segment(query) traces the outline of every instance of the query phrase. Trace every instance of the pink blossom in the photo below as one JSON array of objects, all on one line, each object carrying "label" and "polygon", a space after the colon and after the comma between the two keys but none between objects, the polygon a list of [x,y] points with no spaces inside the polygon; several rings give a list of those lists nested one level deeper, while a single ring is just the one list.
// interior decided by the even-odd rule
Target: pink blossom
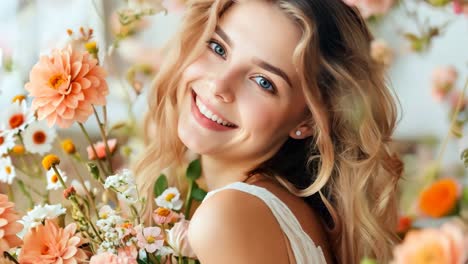
[{"label": "pink blossom", "polygon": [[170,209],[162,207],[160,207],[153,211],[152,217],[156,224],[160,225],[164,224],[173,223],[179,219],[180,218],[179,214],[176,213]]},{"label": "pink blossom", "polygon": [[135,247],[133,246],[128,246],[130,247],[120,248],[118,251],[118,255],[108,252],[99,253],[99,254],[93,256],[90,260],[90,264],[119,264],[123,263],[130,264],[137,264],[137,260],[138,253]]},{"label": "pink blossom", "polygon": [[164,237],[159,227],[149,227],[141,229],[141,227],[137,227],[137,237],[138,241],[137,243],[140,248],[145,248],[148,253],[154,253],[154,252],[162,247],[164,243]]},{"label": "pink blossom", "polygon": [[[87,147],[88,159],[91,160],[95,160],[95,159],[99,158],[100,159],[106,158],[106,154],[105,145],[103,141],[100,141],[93,145],[97,153],[97,158],[96,157],[93,150],[91,146],[89,146]],[[116,147],[117,141],[116,139],[109,139],[107,142],[111,154],[114,152]]]},{"label": "pink blossom", "polygon": [[355,6],[359,9],[361,13],[364,18],[369,18],[370,16],[377,15],[383,15],[387,13],[393,5],[394,1],[395,0],[343,0],[345,3],[351,6]]},{"label": "pink blossom", "polygon": [[427,260],[430,259],[432,263],[457,264],[464,264],[468,259],[467,251],[468,245],[468,235],[462,227],[453,223],[446,223],[439,229],[429,229],[415,230],[408,232],[402,244],[399,245],[394,248],[394,260],[390,263],[395,264],[417,264],[428,263]]},{"label": "pink blossom", "polygon": [[105,105],[108,92],[108,87],[105,80],[106,74],[104,69],[97,65],[98,61],[92,57],[89,53],[76,51],[70,46],[62,50],[54,50],[50,56],[42,56],[37,64],[34,65],[30,73],[30,81],[25,85],[25,89],[34,97],[32,104],[32,109],[37,110],[38,120],[46,119],[49,126],[56,124],[62,128],[70,127],[74,121],[84,123],[93,112],[93,105]]},{"label": "pink blossom", "polygon": [[189,221],[185,220],[176,223],[167,233],[167,242],[175,252],[177,255],[192,258],[196,258],[196,256],[188,241],[188,233]]},{"label": "pink blossom", "polygon": [[467,2],[463,0],[454,0],[453,3],[454,12],[457,14],[462,14],[462,13],[467,16],[468,16],[468,2]]},{"label": "pink blossom", "polygon": [[185,9],[185,2],[187,1],[181,0],[163,0],[163,5],[168,11],[169,12],[173,13],[171,12],[179,13],[184,11]]},{"label": "pink blossom", "polygon": [[434,98],[439,101],[445,97],[453,88],[455,84],[458,77],[457,70],[452,66],[442,66],[435,68],[432,74],[432,93]]}]

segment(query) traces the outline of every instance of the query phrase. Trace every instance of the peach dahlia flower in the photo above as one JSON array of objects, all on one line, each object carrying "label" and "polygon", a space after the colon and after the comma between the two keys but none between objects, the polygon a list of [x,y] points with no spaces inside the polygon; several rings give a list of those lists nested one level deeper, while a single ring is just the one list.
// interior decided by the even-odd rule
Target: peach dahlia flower
[{"label": "peach dahlia flower", "polygon": [[79,246],[83,243],[83,239],[76,235],[75,234],[77,227],[75,223],[70,224],[64,229],[60,228],[51,220],[46,220],[44,225],[39,225],[28,232],[24,239],[24,244],[19,257],[19,262],[23,264],[50,263],[58,263],[69,264],[82,263],[87,260],[87,255]]},{"label": "peach dahlia flower", "polygon": [[20,238],[16,234],[22,230],[23,226],[16,221],[20,219],[17,212],[13,210],[14,204],[15,203],[9,202],[7,195],[0,194],[0,254],[14,247],[20,246],[22,242]]},{"label": "peach dahlia flower", "polygon": [[25,89],[30,93],[29,95],[35,97],[32,102],[32,109],[37,110],[38,120],[46,119],[50,127],[56,124],[63,129],[71,126],[74,121],[84,123],[93,112],[92,105],[105,105],[108,92],[108,87],[105,80],[106,74],[104,69],[96,64],[99,62],[86,52],[79,52],[74,50],[69,46],[62,50],[54,50],[50,56],[42,56],[39,61],[32,69],[30,73],[30,81],[25,85]]}]

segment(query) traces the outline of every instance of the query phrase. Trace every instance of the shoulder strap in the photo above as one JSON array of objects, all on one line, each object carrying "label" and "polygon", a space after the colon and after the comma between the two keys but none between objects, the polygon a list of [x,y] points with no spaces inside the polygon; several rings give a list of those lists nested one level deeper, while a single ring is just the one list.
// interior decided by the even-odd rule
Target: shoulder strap
[{"label": "shoulder strap", "polygon": [[229,189],[233,189],[245,192],[255,196],[261,199],[268,206],[279,223],[282,230],[288,240],[294,255],[297,264],[302,264],[315,263],[319,264],[326,263],[323,253],[320,247],[316,247],[314,242],[312,240],[302,228],[298,220],[286,204],[266,189],[258,186],[240,182],[234,182],[223,187],[209,192],[204,199],[207,199],[213,195],[223,190]]}]

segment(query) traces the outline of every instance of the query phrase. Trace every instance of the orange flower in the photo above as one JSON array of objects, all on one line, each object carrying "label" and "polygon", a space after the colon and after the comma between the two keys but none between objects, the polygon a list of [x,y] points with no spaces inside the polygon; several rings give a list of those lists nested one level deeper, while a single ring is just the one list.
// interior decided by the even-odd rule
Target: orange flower
[{"label": "orange flower", "polygon": [[452,179],[445,178],[447,179],[442,179],[434,183],[421,193],[419,202],[419,206],[422,212],[432,217],[441,217],[446,215],[452,212],[456,205],[459,194],[458,188],[458,184]]},{"label": "orange flower", "polygon": [[87,255],[83,250],[78,247],[84,242],[80,237],[75,235],[76,229],[76,223],[69,224],[65,229],[59,228],[52,220],[46,220],[44,225],[40,225],[32,229],[26,235],[24,239],[24,244],[19,257],[19,262],[23,264],[36,263],[62,263],[66,264],[70,263],[82,263],[87,260]]},{"label": "orange flower", "polygon": [[20,246],[23,242],[15,235],[23,229],[23,225],[17,222],[20,218],[17,213],[17,212],[13,210],[14,204],[8,201],[8,197],[4,194],[0,194],[0,253],[14,247]]},{"label": "orange flower", "polygon": [[97,60],[93,58],[88,52],[81,53],[69,47],[62,50],[54,50],[50,56],[42,56],[39,61],[33,68],[30,73],[30,81],[25,85],[25,89],[30,92],[30,96],[35,97],[32,103],[32,109],[37,110],[38,120],[46,119],[49,126],[56,124],[63,129],[71,126],[74,121],[84,123],[93,112],[92,105],[106,105],[106,99],[105,97],[108,93],[108,87],[105,80],[106,74],[103,68],[97,65]]}]

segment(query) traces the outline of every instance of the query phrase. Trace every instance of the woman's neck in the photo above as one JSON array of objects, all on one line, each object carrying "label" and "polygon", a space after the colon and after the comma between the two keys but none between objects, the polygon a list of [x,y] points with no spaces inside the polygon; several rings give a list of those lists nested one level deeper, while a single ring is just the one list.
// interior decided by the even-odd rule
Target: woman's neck
[{"label": "woman's neck", "polygon": [[203,156],[203,154],[200,158],[202,170],[202,176],[205,180],[209,191],[215,189],[220,188],[226,185],[234,182],[243,181],[247,178],[248,167],[233,163],[229,161],[221,160],[214,158],[210,156]]}]

